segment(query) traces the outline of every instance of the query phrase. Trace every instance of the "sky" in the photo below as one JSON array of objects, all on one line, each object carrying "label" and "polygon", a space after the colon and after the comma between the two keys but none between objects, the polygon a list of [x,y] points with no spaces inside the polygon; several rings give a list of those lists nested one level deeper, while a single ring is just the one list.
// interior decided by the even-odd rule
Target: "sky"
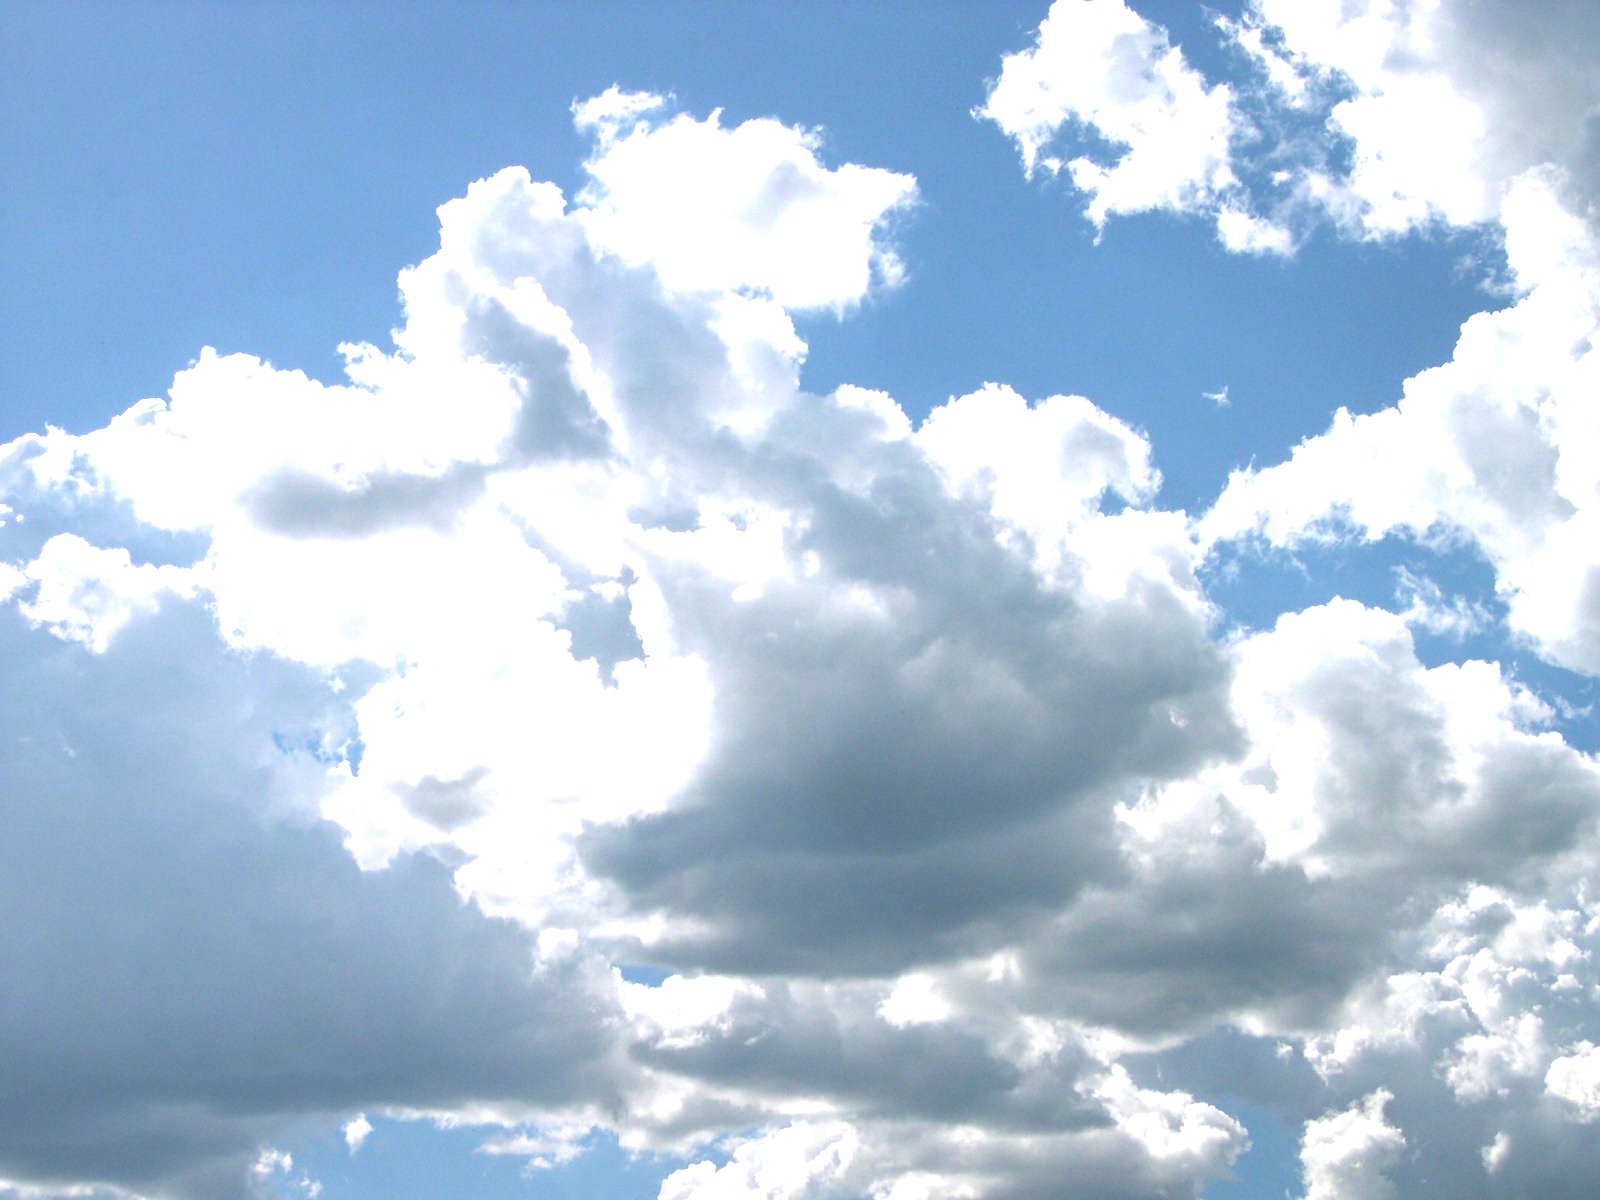
[{"label": "sky", "polygon": [[0,798],[0,1200],[514,1200],[1470,1200],[1588,1196],[1600,1164],[1600,694],[1600,10],[1583,0],[1070,0],[982,3],[86,4],[0,4]]}]

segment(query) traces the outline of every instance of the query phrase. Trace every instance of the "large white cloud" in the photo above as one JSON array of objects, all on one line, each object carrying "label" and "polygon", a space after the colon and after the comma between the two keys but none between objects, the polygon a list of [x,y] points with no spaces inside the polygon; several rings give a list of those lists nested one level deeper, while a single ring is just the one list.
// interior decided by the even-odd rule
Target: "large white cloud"
[{"label": "large white cloud", "polygon": [[[328,385],[242,355],[202,354],[172,385],[91,434],[24,437],[6,450],[8,580],[18,652],[104,697],[107,725],[84,738],[156,749],[15,763],[45,841],[31,859],[65,881],[85,851],[76,823],[52,823],[51,772],[86,805],[159,778],[174,797],[150,832],[128,811],[87,845],[141,863],[140,883],[106,874],[100,906],[143,923],[118,960],[145,983],[94,1045],[128,1075],[85,1115],[105,1130],[16,1123],[0,1151],[0,1178],[191,1196],[245,1189],[258,1147],[297,1115],[448,1111],[504,1120],[544,1113],[557,1131],[609,1122],[630,1145],[694,1148],[732,1128],[786,1128],[811,1097],[861,1149],[817,1170],[813,1190],[847,1186],[909,1196],[942,1180],[988,1194],[1035,1194],[1068,1165],[1108,1196],[1195,1184],[1243,1144],[1237,1125],[1198,1100],[1132,1084],[1065,1032],[1043,1049],[1016,1034],[1017,1013],[982,1031],[880,1014],[901,968],[982,952],[998,931],[1039,922],[1098,873],[1115,833],[1111,802],[1138,779],[1177,777],[1235,748],[1224,668],[1182,517],[1144,510],[1158,480],[1142,437],[1080,397],[1027,401],[999,386],[953,400],[916,432],[892,398],[860,389],[804,394],[789,308],[847,305],[894,271],[881,220],[913,194],[905,177],[820,163],[816,138],[767,120],[730,129],[682,116],[651,124],[660,101],[612,92],[577,110],[598,141],[577,203],[513,168],[442,207],[440,252],[401,276],[406,319],[393,352],[348,346],[349,384]],[[797,974],[707,1006],[680,989],[621,985],[604,957]],[[71,1087],[106,1082],[65,1047],[82,1015],[28,999],[5,1034]],[[763,1162],[811,1135],[776,1132],[719,1170],[692,1166],[667,1184],[687,1195],[766,1186]],[[297,902],[255,935],[257,871],[289,837]],[[169,1100],[235,1114],[191,1123],[140,1151]],[[17,924],[14,933],[92,951],[65,901],[55,923]],[[249,972],[212,948],[223,942],[282,981],[249,1005],[234,1000]],[[310,978],[278,954],[277,936],[360,976]],[[779,1025],[755,1056],[715,1034],[748,1018]],[[365,1033],[320,1018],[335,986],[355,997],[344,1009]],[[251,690],[261,675],[299,682],[272,708]],[[151,1020],[172,1030],[137,1056],[118,1050]],[[722,260],[709,253],[737,226],[750,244]],[[384,1037],[411,1024],[428,1028],[404,1053]],[[208,984],[169,989],[162,980],[193,977],[217,954]],[[137,691],[143,677],[165,681],[167,705]],[[43,721],[54,709],[42,685],[25,687]],[[203,1067],[187,1093],[170,1090],[188,1063]],[[281,1070],[247,1098],[267,1054]],[[535,1133],[500,1148],[571,1141]],[[416,942],[404,963],[379,951]],[[419,985],[433,971],[457,991]]]},{"label": "large white cloud", "polygon": [[[1528,573],[1593,503],[1582,396],[1592,284],[1584,231],[1533,178],[1507,193],[1521,301],[1470,326],[1455,363],[1415,386],[1425,465],[1381,495],[1242,476],[1201,524],[1153,507],[1160,477],[1143,434],[1077,395],[1031,398],[992,383],[913,423],[891,396],[855,387],[806,393],[792,310],[848,307],[897,277],[886,224],[915,194],[906,176],[823,162],[819,136],[765,120],[727,128],[616,89],[575,109],[596,144],[577,198],[509,168],[441,208],[440,251],[401,275],[405,317],[394,352],[352,345],[342,386],[211,351],[100,431],[21,438],[3,451],[1,624],[19,752],[6,760],[11,903],[0,1042],[25,1071],[1,1098],[0,1179],[58,1189],[99,1184],[161,1198],[242,1195],[285,1162],[263,1148],[299,1119],[362,1131],[373,1113],[515,1125],[492,1149],[559,1163],[595,1128],[683,1158],[663,1198],[992,1197],[1197,1195],[1247,1144],[1222,1095],[1265,1097],[1302,1130],[1306,1183],[1318,1195],[1483,1195],[1491,1176],[1555,1194],[1593,1127],[1592,874],[1600,770],[1546,727],[1549,708],[1492,662],[1424,665],[1401,615],[1336,601],[1225,640],[1198,573],[1207,546],[1252,530],[1291,542],[1335,509],[1373,530],[1450,524],[1496,557],[1519,625],[1562,661],[1588,662],[1582,583]],[[1124,6],[1093,4],[1099,46],[1127,51],[1135,114],[1060,102],[1134,148],[1095,185],[1116,212],[1109,181],[1178,104],[1231,110]],[[1203,165],[1137,188],[1137,207],[1226,206],[1232,185],[1210,149]],[[662,987],[623,982],[612,963],[666,967]],[[1488,432],[1432,448],[1471,417]]]}]

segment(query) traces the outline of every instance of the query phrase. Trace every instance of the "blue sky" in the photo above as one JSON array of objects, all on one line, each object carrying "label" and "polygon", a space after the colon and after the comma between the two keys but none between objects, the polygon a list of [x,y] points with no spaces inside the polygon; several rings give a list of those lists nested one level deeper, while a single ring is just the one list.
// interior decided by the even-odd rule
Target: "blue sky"
[{"label": "blue sky", "polygon": [[0,1197],[484,1197],[832,1200],[1071,1196],[1337,1200],[1583,1194],[1600,1160],[1600,913],[1589,887],[1600,842],[1595,678],[1600,672],[1600,222],[1599,18],[1580,2],[1437,2],[706,3],[6,5],[0,12],[0,226],[0,656],[11,679],[0,892],[11,915],[0,1047],[20,1082],[0,1090]]}]

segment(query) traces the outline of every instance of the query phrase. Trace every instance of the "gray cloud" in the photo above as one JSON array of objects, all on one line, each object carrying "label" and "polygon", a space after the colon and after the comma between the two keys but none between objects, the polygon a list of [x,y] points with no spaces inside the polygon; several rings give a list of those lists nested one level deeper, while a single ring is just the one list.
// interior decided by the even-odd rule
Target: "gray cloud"
[{"label": "gray cloud", "polygon": [[102,657],[24,627],[14,610],[0,613],[0,652],[8,682],[0,707],[9,748],[0,761],[5,855],[0,860],[0,959],[11,964],[0,984],[0,1175],[43,1185],[97,1181],[154,1196],[243,1196],[248,1164],[262,1142],[300,1117],[388,1105],[445,1109],[469,1101],[551,1105],[606,1098],[610,1035],[604,1003],[570,1004],[593,986],[572,968],[536,968],[526,935],[463,904],[440,864],[419,856],[364,875],[306,806],[315,802],[321,766],[274,744],[317,733],[307,721],[337,721],[332,694],[317,677],[268,658],[227,652],[200,606],[173,603],[128,627]]},{"label": "gray cloud", "polygon": [[420,525],[447,531],[454,517],[483,491],[485,472],[481,466],[463,463],[436,477],[396,471],[377,472],[351,488],[313,473],[286,468],[270,475],[244,495],[243,504],[254,521],[267,531],[284,536],[357,538],[391,529]]},{"label": "gray cloud", "polygon": [[[717,930],[703,950],[677,943],[672,953],[722,968],[882,971],[958,951],[969,931],[1060,903],[1109,869],[1108,796],[1129,778],[1179,775],[1238,745],[1222,694],[1228,675],[1201,619],[1170,590],[1153,585],[1120,601],[1103,602],[1045,587],[1024,558],[998,544],[992,519],[949,497],[928,468],[885,452],[891,466],[861,494],[808,474],[810,464],[779,455],[764,477],[802,490],[800,528],[790,553],[815,556],[819,574],[751,600],[731,601],[714,580],[658,568],[683,640],[709,662],[718,694],[717,751],[693,784],[687,804],[659,816],[592,830],[583,845],[586,863],[623,886],[635,904],[710,918]],[[883,611],[853,610],[838,597],[854,586],[883,598]]]}]

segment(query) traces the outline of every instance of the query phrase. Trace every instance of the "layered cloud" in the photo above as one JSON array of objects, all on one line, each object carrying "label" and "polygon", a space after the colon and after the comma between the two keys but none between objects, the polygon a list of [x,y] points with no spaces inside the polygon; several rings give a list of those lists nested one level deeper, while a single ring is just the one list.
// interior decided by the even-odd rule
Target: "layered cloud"
[{"label": "layered cloud", "polygon": [[[1600,766],[1553,730],[1555,710],[1478,645],[1464,662],[1425,663],[1405,613],[1338,599],[1229,635],[1203,584],[1208,553],[1246,541],[1393,533],[1470,539],[1494,565],[1513,629],[1555,662],[1596,671],[1592,384],[1593,245],[1556,166],[1529,174],[1510,150],[1473,160],[1507,236],[1516,300],[1468,323],[1453,361],[1413,380],[1399,408],[1337,423],[1281,466],[1240,474],[1200,517],[1159,509],[1158,446],[1087,398],[984,385],[915,420],[881,391],[805,391],[796,312],[848,310],[905,278],[892,235],[917,196],[908,176],[824,160],[821,135],[765,118],[733,127],[615,88],[573,109],[594,145],[576,196],[511,167],[440,208],[440,250],[403,274],[394,350],[349,344],[344,384],[213,351],[96,432],[24,436],[0,452],[0,653],[6,662],[5,961],[0,1187],[192,1199],[299,1186],[279,1143],[318,1127],[359,1148],[381,1115],[500,1126],[488,1149],[559,1167],[604,1129],[630,1151],[672,1155],[662,1200],[991,1197],[1198,1195],[1251,1140],[1231,1106],[1269,1107],[1293,1132],[1308,1197],[1577,1194],[1600,1105],[1592,897]],[[1007,62],[986,106],[1034,167],[1067,171],[1099,223],[1122,211],[1204,211],[1239,249],[1289,245],[1235,160],[1251,100],[1196,73],[1165,35],[1118,2],[1055,7],[1031,52]],[[1292,107],[1329,85],[1409,95],[1319,46],[1353,36],[1338,19],[1302,27],[1264,3],[1231,34]],[[1453,198],[1419,200],[1352,167],[1325,208],[1357,234],[1484,217]],[[1068,121],[1111,143],[1070,161],[1052,147]],[[1398,9],[1381,9],[1362,35],[1399,44]]]},{"label": "layered cloud", "polygon": [[[903,969],[985,953],[1003,931],[1039,926],[1115,860],[1112,802],[1138,779],[1179,778],[1238,745],[1183,518],[1145,509],[1158,481],[1141,435],[1077,396],[1030,402],[998,385],[952,401],[918,429],[880,392],[803,393],[791,309],[846,306],[897,277],[882,229],[914,193],[904,176],[820,163],[815,137],[768,120],[731,128],[681,115],[653,124],[663,101],[611,92],[576,109],[596,138],[589,185],[574,203],[513,168],[441,208],[441,251],[401,277],[406,316],[393,351],[347,346],[349,383],[328,385],[245,356],[204,352],[171,387],[90,434],[27,436],[6,449],[8,611],[32,756],[17,760],[16,870],[43,871],[61,896],[20,875],[13,937],[69,956],[36,958],[4,1036],[35,1065],[17,1079],[0,1176],[31,1186],[95,1184],[151,1195],[218,1195],[287,1176],[259,1150],[303,1118],[358,1125],[369,1110],[614,1128],[631,1145],[692,1149],[730,1129],[770,1129],[716,1169],[691,1164],[667,1182],[669,1195],[853,1187],[910,1196],[947,1178],[986,1193],[1036,1189],[1061,1166],[1093,1162],[1108,1196],[1215,1172],[1243,1142],[1238,1126],[1200,1102],[1133,1085],[1071,1035],[1038,1049],[1010,1028],[930,1024],[892,979]],[[688,987],[621,984],[611,962],[756,975],[707,1007]],[[101,724],[51,726],[75,692],[103,697]],[[752,1022],[782,1030],[755,1055],[719,1034]],[[103,997],[115,1020],[46,1003],[54,992]],[[120,914],[101,939],[71,929],[89,911]],[[38,1106],[48,1080],[95,1095]],[[772,1159],[816,1164],[769,1186]],[[834,1123],[788,1127],[809,1105]]]}]

